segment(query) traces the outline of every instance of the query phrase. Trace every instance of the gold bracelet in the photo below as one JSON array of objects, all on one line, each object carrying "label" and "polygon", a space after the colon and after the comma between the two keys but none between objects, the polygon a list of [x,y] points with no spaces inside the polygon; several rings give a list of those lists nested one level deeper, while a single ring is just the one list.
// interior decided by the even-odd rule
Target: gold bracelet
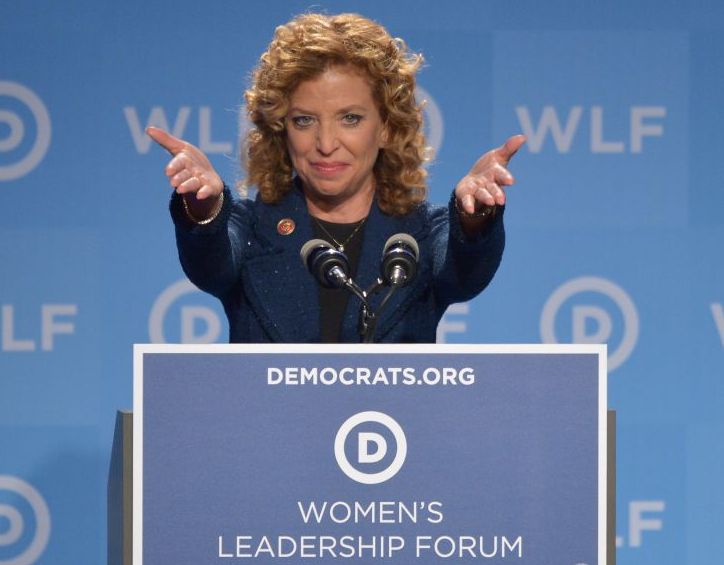
[{"label": "gold bracelet", "polygon": [[198,225],[206,225],[210,223],[217,218],[222,209],[224,201],[224,195],[223,190],[218,199],[217,204],[212,213],[210,217],[202,220],[197,219],[191,212],[190,208],[186,199],[185,196],[182,196],[183,205],[185,213],[188,219],[194,223]]},{"label": "gold bracelet", "polygon": [[455,207],[457,212],[462,216],[468,218],[484,218],[489,216],[494,217],[497,209],[497,205],[483,205],[477,212],[469,213],[459,206],[459,202],[457,198],[455,198]]}]

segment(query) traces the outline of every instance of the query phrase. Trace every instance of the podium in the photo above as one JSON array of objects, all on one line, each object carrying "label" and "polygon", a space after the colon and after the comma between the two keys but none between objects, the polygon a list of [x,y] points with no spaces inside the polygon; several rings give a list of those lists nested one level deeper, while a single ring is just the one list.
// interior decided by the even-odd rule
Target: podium
[{"label": "podium", "polygon": [[615,419],[606,409],[605,346],[525,345],[456,346],[442,345],[282,345],[140,346],[134,349],[134,412],[118,414],[109,485],[109,564],[214,563],[243,560],[259,563],[313,561],[432,563],[483,560],[491,562],[615,564],[614,528],[615,454]]}]

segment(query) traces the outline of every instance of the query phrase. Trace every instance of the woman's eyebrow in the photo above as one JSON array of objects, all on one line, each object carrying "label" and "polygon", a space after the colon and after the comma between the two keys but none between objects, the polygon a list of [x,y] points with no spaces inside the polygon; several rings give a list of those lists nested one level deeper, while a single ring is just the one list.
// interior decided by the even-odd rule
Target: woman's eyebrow
[{"label": "woman's eyebrow", "polygon": [[366,111],[367,109],[365,106],[356,104],[354,105],[347,106],[338,110],[337,113],[342,114],[347,113],[353,111]]},{"label": "woman's eyebrow", "polygon": [[299,113],[305,114],[316,115],[316,113],[296,106],[289,108],[288,113],[296,112]]},{"label": "woman's eyebrow", "polygon": [[[335,111],[336,114],[343,114],[348,113],[354,111],[366,111],[369,109],[365,106],[360,104],[354,104],[352,105],[343,107]],[[288,114],[296,112],[308,115],[317,115],[317,113],[311,110],[306,109],[296,106],[289,108]]]}]

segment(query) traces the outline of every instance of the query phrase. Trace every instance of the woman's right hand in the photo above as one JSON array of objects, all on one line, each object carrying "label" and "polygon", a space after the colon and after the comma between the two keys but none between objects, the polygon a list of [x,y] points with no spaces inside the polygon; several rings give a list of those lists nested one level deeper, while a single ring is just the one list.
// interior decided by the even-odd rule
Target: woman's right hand
[{"label": "woman's right hand", "polygon": [[145,132],[156,142],[171,154],[172,158],[164,169],[171,185],[179,195],[184,195],[188,206],[195,218],[205,218],[211,215],[224,188],[224,184],[206,156],[202,151],[193,145],[170,134],[162,129],[155,127],[148,127]]}]

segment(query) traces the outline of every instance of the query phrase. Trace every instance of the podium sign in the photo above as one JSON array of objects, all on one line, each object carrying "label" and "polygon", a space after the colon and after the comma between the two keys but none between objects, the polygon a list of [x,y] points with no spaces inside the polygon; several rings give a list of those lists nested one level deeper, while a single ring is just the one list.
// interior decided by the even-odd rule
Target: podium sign
[{"label": "podium sign", "polygon": [[606,564],[606,379],[604,346],[499,345],[491,346],[321,346],[161,346],[141,345],[135,351],[134,430],[134,565],[190,564],[387,562],[414,565],[483,561],[555,565]]}]

